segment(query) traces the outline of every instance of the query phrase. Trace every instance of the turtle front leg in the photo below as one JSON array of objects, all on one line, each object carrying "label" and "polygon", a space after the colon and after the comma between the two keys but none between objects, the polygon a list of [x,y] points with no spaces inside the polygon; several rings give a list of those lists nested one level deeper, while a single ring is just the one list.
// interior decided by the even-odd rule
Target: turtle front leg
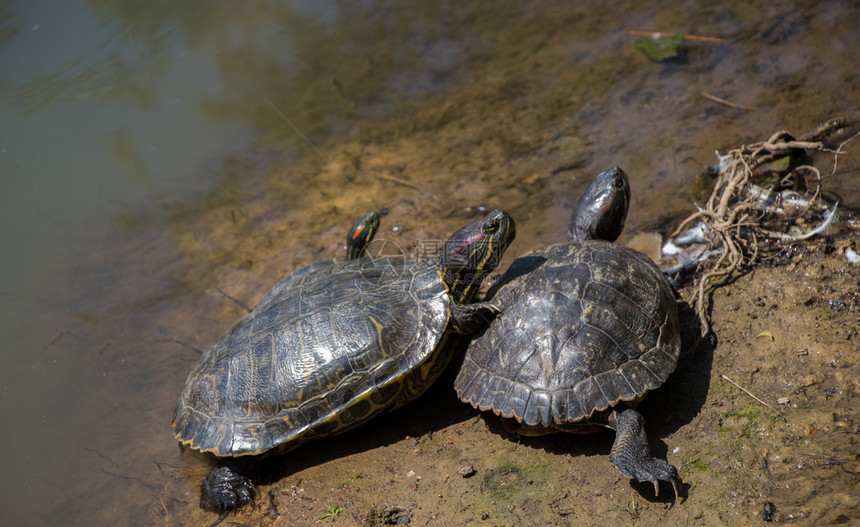
[{"label": "turtle front leg", "polygon": [[249,478],[241,473],[248,471],[249,463],[242,460],[229,459],[219,462],[207,475],[202,484],[200,504],[201,508],[218,512],[227,512],[240,508],[249,503],[253,505],[257,491]]},{"label": "turtle front leg", "polygon": [[634,410],[620,405],[608,415],[608,422],[616,431],[616,438],[610,453],[610,462],[625,476],[641,482],[649,481],[653,483],[655,491],[655,495],[659,495],[659,481],[667,481],[673,486],[675,496],[679,496],[681,481],[676,468],[665,461],[651,456],[642,416]]},{"label": "turtle front leg", "polygon": [[499,308],[487,302],[480,302],[469,304],[453,304],[451,318],[454,330],[459,333],[466,335],[473,334],[490,323],[500,312]]}]

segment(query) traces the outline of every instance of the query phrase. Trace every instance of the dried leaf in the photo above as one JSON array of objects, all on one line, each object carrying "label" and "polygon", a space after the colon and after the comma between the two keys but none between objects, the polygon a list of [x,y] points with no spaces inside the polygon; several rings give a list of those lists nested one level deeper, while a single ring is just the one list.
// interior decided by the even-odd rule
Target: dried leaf
[{"label": "dried leaf", "polygon": [[763,331],[757,335],[756,336],[757,338],[761,337],[768,338],[773,342],[774,338],[771,332],[766,330],[767,331]]}]

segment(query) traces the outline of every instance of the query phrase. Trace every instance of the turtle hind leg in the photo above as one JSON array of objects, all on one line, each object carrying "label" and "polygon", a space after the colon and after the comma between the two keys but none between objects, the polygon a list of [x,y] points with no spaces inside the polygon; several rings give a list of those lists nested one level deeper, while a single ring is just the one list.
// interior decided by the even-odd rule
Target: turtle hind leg
[{"label": "turtle hind leg", "polygon": [[211,470],[202,483],[200,507],[207,510],[224,513],[240,508],[247,504],[254,504],[254,498],[257,494],[257,490],[246,475],[242,474],[248,470],[248,462],[231,459],[220,462]]},{"label": "turtle hind leg", "polygon": [[462,334],[467,335],[473,334],[490,323],[500,311],[497,307],[487,302],[479,302],[470,304],[452,304],[451,320],[455,331]]},{"label": "turtle hind leg", "polygon": [[610,453],[610,461],[624,476],[642,482],[651,481],[655,489],[655,495],[659,495],[659,481],[667,481],[672,485],[676,498],[680,494],[681,480],[675,467],[663,460],[651,456],[650,454],[642,416],[636,410],[621,406],[612,411],[608,417],[609,423],[616,431],[616,438]]}]

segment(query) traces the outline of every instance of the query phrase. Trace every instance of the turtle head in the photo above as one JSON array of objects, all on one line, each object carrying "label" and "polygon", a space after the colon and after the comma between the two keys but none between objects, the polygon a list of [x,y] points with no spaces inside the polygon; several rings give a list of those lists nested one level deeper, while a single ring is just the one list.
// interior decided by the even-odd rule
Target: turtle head
[{"label": "turtle head", "polygon": [[444,243],[440,259],[440,264],[445,281],[455,302],[464,303],[471,301],[484,279],[499,263],[505,251],[514,238],[516,231],[515,223],[512,217],[504,211],[494,210],[486,216],[467,225],[456,232]]},{"label": "turtle head", "polygon": [[624,171],[616,166],[599,174],[586,190],[574,209],[569,222],[567,235],[569,241],[597,239],[615,241],[622,232],[628,210],[630,198],[630,190],[628,178]]},{"label": "turtle head", "polygon": [[377,232],[380,224],[380,217],[377,212],[371,211],[366,214],[355,223],[350,230],[347,236],[347,258],[352,259],[359,258],[367,246],[372,240]]}]

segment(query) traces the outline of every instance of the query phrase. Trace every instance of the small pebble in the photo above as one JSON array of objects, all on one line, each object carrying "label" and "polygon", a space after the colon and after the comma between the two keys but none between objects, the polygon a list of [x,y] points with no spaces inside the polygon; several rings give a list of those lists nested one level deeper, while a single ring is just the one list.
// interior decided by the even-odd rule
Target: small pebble
[{"label": "small pebble", "polygon": [[474,476],[476,472],[475,468],[471,465],[467,465],[459,467],[458,474],[464,478],[468,478]]}]

